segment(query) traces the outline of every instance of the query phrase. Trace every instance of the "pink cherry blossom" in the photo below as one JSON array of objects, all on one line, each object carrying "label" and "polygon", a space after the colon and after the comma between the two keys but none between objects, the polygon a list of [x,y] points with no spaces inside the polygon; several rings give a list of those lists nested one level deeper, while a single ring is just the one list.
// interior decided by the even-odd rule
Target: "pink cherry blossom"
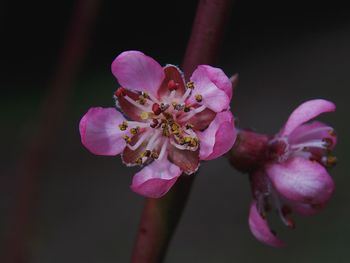
[{"label": "pink cherry blossom", "polygon": [[261,242],[274,246],[281,246],[285,243],[277,238],[270,229],[266,220],[266,214],[272,207],[276,210],[284,224],[289,227],[294,228],[295,224],[290,215],[294,212],[303,215],[313,215],[321,210],[329,200],[334,190],[334,182],[328,173],[327,169],[335,164],[336,158],[330,154],[336,143],[336,135],[332,128],[320,122],[306,123],[322,113],[335,111],[335,105],[331,102],[324,100],[318,99],[305,102],[295,109],[279,133],[269,140],[265,163],[250,174],[252,192],[254,200],[251,205],[249,219],[249,224],[252,234]]},{"label": "pink cherry blossom", "polygon": [[200,160],[210,160],[218,157],[230,150],[236,139],[233,116],[229,109],[232,92],[232,83],[222,70],[206,65],[200,65],[193,73],[188,83],[185,82],[182,72],[175,65],[167,65],[163,68],[153,59],[138,51],[127,51],[120,54],[112,63],[112,71],[121,86],[115,93],[115,99],[118,110],[114,108],[91,108],[80,121],[80,132],[83,145],[91,152],[98,155],[121,155],[123,162],[128,166],[144,166],[133,178],[131,189],[141,195],[157,199],[167,193],[182,173],[192,174],[198,170]]}]

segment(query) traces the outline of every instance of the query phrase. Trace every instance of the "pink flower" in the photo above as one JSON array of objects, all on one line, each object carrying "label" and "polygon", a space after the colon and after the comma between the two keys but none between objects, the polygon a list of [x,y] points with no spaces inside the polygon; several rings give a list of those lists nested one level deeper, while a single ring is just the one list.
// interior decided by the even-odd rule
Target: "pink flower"
[{"label": "pink flower", "polygon": [[[115,93],[116,104],[121,112],[113,108],[91,108],[80,121],[80,131],[82,143],[88,150],[97,155],[116,155],[121,154],[123,162],[129,166],[139,165],[144,167],[133,178],[131,189],[144,196],[155,198],[163,196],[171,188],[182,173],[191,174],[197,171],[200,160],[210,160],[218,157],[230,150],[234,143],[236,136],[232,113],[228,110],[232,94],[232,83],[220,69],[205,65],[198,66],[191,76],[190,81],[186,84],[182,73],[175,65],[167,65],[163,68],[153,59],[138,51],[128,51],[120,54],[112,63],[112,71],[121,86]],[[124,114],[129,118],[125,119]]]},{"label": "pink flower", "polygon": [[261,242],[274,246],[281,246],[285,243],[277,238],[270,229],[266,220],[266,213],[273,207],[276,209],[283,223],[289,227],[294,228],[295,224],[290,215],[293,212],[304,215],[313,215],[320,211],[326,204],[332,195],[334,188],[334,184],[332,179],[328,173],[326,168],[335,164],[336,158],[329,154],[336,144],[336,137],[334,129],[320,122],[305,123],[322,113],[335,111],[335,105],[328,101],[319,99],[308,101],[299,106],[290,116],[287,122],[278,134],[270,140],[268,144],[267,161],[259,168],[250,174],[253,197],[254,199],[250,206],[249,225],[252,233]]}]

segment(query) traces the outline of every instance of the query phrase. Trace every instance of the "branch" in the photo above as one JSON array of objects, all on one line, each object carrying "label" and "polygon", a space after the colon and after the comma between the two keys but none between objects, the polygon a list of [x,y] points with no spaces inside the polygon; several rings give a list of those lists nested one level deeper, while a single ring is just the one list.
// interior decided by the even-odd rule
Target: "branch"
[{"label": "branch", "polygon": [[[172,237],[186,204],[195,175],[189,176],[181,176],[175,185],[165,197],[158,199],[146,199],[137,237],[133,250],[131,263],[158,263],[162,262],[165,256],[168,245]],[[183,63],[183,71],[187,80],[195,68],[200,64],[213,64],[217,56],[219,47],[222,40],[225,25],[228,19],[231,7],[232,0],[200,0],[198,6],[196,16],[193,25],[192,31],[186,52]]]}]

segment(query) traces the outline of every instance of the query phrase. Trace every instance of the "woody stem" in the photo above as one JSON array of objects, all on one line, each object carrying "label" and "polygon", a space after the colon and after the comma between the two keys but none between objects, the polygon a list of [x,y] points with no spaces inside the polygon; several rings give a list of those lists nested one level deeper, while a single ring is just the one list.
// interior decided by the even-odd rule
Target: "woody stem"
[{"label": "woody stem", "polygon": [[[181,176],[175,185],[167,195],[159,199],[146,199],[138,232],[132,254],[131,263],[159,263],[163,261],[169,244],[186,204],[195,175],[190,176]],[[213,64],[218,54],[218,49],[222,39],[224,28],[229,16],[231,9],[232,0],[200,0],[198,6],[186,52],[183,63],[185,78],[188,80],[191,74],[198,64]]]}]

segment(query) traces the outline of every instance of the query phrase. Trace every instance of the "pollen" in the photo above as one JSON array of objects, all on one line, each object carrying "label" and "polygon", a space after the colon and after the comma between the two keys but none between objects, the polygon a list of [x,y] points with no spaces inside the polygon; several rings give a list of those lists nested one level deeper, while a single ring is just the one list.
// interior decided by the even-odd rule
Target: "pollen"
[{"label": "pollen", "polygon": [[193,89],[194,89],[194,85],[193,81],[189,81],[190,82],[187,82],[186,86],[188,87],[186,88]]},{"label": "pollen", "polygon": [[196,101],[198,102],[202,102],[203,97],[201,96],[203,95],[197,94],[195,97]]},{"label": "pollen", "polygon": [[142,120],[144,120],[148,119],[149,115],[149,113],[144,111],[145,112],[141,112],[140,116]]},{"label": "pollen", "polygon": [[131,142],[131,138],[129,136],[125,135],[124,134],[123,138],[127,144],[130,144]]},{"label": "pollen", "polygon": [[132,128],[131,127],[130,132],[132,135],[136,135],[139,131],[140,127],[136,126],[138,127]]},{"label": "pollen", "polygon": [[119,128],[121,131],[125,131],[127,129],[128,125],[129,124],[125,121],[123,121],[120,125],[119,123]]}]

